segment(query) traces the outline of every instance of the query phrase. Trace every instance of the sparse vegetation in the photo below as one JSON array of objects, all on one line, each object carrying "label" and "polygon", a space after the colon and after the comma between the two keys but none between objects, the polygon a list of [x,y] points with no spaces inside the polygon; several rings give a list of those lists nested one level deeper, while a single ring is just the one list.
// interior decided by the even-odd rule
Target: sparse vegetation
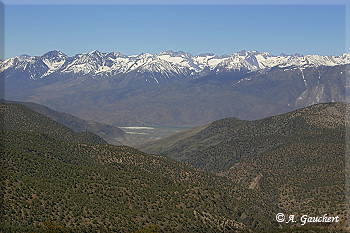
[{"label": "sparse vegetation", "polygon": [[345,224],[345,210],[346,206],[345,189],[345,158],[346,148],[345,141],[347,120],[346,115],[347,103],[326,103],[312,106],[292,112],[255,121],[245,121],[234,118],[224,119],[214,122],[201,131],[185,139],[175,140],[176,135],[172,136],[173,143],[166,144],[168,139],[160,140],[159,144],[155,142],[142,146],[153,153],[162,154],[190,164],[198,168],[227,177],[246,187],[261,193],[268,202],[276,203],[281,213],[297,214],[304,213],[318,215],[326,213],[340,216],[342,220],[340,224],[333,224],[333,227],[343,228]]},{"label": "sparse vegetation", "polygon": [[[253,122],[247,122],[236,119],[227,119],[214,123],[186,139],[199,142],[188,149],[180,139],[175,144],[178,149],[203,151],[212,156],[209,161],[207,157],[195,156],[186,161],[199,161],[193,165],[206,164],[203,169],[219,171],[220,177],[166,157],[148,154],[127,146],[116,146],[105,144],[96,135],[90,134],[84,137],[22,106],[11,104],[0,105],[8,125],[0,132],[1,144],[1,184],[0,191],[2,200],[0,232],[97,232],[238,232],[302,232],[308,230],[312,232],[336,232],[344,229],[345,219],[345,169],[345,119],[341,117],[346,104],[317,105],[284,115]],[[296,224],[280,225],[275,220],[275,214],[280,212],[297,215],[304,212],[310,215],[340,215],[340,224],[314,225],[300,227]],[[226,159],[226,164],[220,168],[220,159]],[[325,113],[332,116],[317,121]]]},{"label": "sparse vegetation", "polygon": [[[236,229],[242,231],[253,229],[270,229],[278,226],[269,219],[276,207],[264,202],[260,195],[237,185],[225,178],[212,175],[165,157],[147,154],[129,147],[69,141],[64,137],[55,138],[40,131],[38,125],[38,131],[5,130],[1,131],[1,180],[2,214],[0,228],[2,232],[40,232],[46,221],[62,226],[67,232],[74,231],[85,232],[98,231],[133,232],[145,228],[149,225],[157,225],[160,232],[216,232],[225,229]],[[43,127],[53,129],[56,135],[61,135],[65,129],[60,126],[54,129],[54,125],[47,123]],[[19,109],[16,104],[13,109]]]}]

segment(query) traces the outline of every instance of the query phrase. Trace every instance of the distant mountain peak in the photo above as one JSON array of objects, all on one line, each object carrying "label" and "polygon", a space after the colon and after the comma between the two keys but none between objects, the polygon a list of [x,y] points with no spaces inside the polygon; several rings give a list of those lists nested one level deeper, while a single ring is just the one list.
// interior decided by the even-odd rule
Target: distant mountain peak
[{"label": "distant mountain peak", "polygon": [[303,57],[303,55],[299,53],[295,53],[291,56],[298,57]]},{"label": "distant mountain peak", "polygon": [[104,54],[102,53],[101,52],[97,50],[94,50],[90,52],[87,54],[92,55],[96,55],[100,56]]},{"label": "distant mountain peak", "polygon": [[[167,50],[157,54],[152,54],[147,52],[129,56],[117,52],[107,53],[103,53],[97,50],[94,50],[88,53],[83,53],[70,57],[57,50],[46,52],[43,56],[37,56],[22,55],[19,57],[7,59],[0,62],[0,72],[11,69],[22,70],[30,73],[22,75],[33,80],[55,74],[74,74],[87,75],[92,78],[99,77],[105,77],[112,78],[120,74],[125,74],[140,68],[145,72],[160,75],[157,79],[168,78],[171,73],[171,77],[188,75],[188,77],[199,77],[210,72],[218,73],[222,72],[235,70],[240,71],[254,71],[268,69],[274,67],[286,68],[287,67],[305,67],[332,66],[350,64],[350,54],[344,54],[340,56],[302,55],[297,53],[293,55],[282,54],[277,57],[267,52],[260,52],[256,50],[248,51],[244,50],[228,55],[219,56],[211,53],[205,53],[197,55],[182,51]],[[35,67],[40,67],[40,72],[38,73]],[[27,67],[32,67],[29,71]],[[18,62],[21,62],[20,67]]]},{"label": "distant mountain peak", "polygon": [[165,50],[167,51],[163,51],[158,54],[159,55],[173,55],[174,53],[174,51],[172,50]]},{"label": "distant mountain peak", "polygon": [[31,57],[32,56],[25,54],[23,54],[17,57],[20,59],[27,59]]},{"label": "distant mountain peak", "polygon": [[42,57],[48,59],[52,59],[57,60],[57,59],[61,60],[59,59],[64,59],[68,58],[68,56],[60,51],[56,50],[52,50],[54,51],[50,51],[44,54]]}]

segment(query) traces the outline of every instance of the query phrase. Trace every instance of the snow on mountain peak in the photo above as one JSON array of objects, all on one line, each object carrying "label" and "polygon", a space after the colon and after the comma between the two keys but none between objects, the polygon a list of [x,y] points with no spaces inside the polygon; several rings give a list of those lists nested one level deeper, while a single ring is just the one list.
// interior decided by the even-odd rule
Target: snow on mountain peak
[{"label": "snow on mountain peak", "polygon": [[[330,56],[293,54],[293,55],[282,54],[275,56],[267,52],[249,51],[244,50],[227,55],[220,56],[210,53],[206,53],[195,55],[181,51],[174,52],[173,50],[164,51],[158,54],[144,53],[136,55],[124,55],[118,52],[104,53],[94,50],[88,53],[83,53],[70,57],[57,50],[46,52],[43,56],[35,57],[24,55],[4,60],[0,62],[0,72],[12,68],[25,70],[30,68],[30,73],[31,77],[45,77],[57,72],[68,73],[76,73],[93,76],[97,75],[106,77],[138,70],[144,72],[154,72],[162,74],[166,77],[172,74],[197,76],[200,76],[202,71],[213,71],[217,72],[235,70],[253,71],[275,67],[288,67],[295,66],[299,67],[310,66],[333,66],[337,65],[350,64],[350,53],[345,53],[339,56]],[[35,71],[34,67],[40,67],[40,74],[31,74]]]},{"label": "snow on mountain peak", "polygon": [[54,58],[58,57],[63,58],[68,58],[68,56],[63,53],[62,52],[57,50],[52,50],[54,51],[50,51],[44,54],[42,57],[47,58]]},{"label": "snow on mountain peak", "polygon": [[19,60],[25,60],[30,58],[32,56],[25,54],[23,54],[17,57]]}]

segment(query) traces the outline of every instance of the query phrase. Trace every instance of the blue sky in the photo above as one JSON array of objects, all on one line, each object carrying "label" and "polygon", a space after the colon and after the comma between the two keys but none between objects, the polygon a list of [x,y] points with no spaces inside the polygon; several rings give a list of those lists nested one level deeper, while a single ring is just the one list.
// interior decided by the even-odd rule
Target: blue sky
[{"label": "blue sky", "polygon": [[345,5],[259,5],[253,4],[245,5],[121,5],[19,5],[5,5],[5,58],[26,54],[37,56],[51,50],[59,50],[70,56],[80,53],[89,52],[95,49],[104,52],[118,51],[124,54],[138,54],[142,52],[158,53],[165,50],[184,51],[196,54],[208,52],[219,54],[229,54],[242,50],[251,50],[266,51],[276,55],[283,53],[319,54],[324,55],[339,55],[345,52]]}]

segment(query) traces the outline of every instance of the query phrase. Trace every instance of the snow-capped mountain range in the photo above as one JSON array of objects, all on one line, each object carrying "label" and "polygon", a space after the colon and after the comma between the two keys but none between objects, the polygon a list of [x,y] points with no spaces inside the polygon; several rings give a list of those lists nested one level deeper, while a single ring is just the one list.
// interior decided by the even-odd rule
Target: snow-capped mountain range
[{"label": "snow-capped mountain range", "polygon": [[24,78],[35,80],[44,78],[56,74],[63,75],[86,76],[90,76],[94,78],[114,78],[120,75],[134,72],[139,75],[142,74],[145,81],[159,83],[158,79],[166,79],[179,76],[189,78],[196,78],[207,74],[211,72],[218,73],[226,71],[254,71],[273,68],[271,67],[307,67],[332,66],[350,64],[350,54],[346,53],[339,56],[303,55],[298,54],[292,55],[284,55],[274,56],[267,52],[249,51],[244,51],[238,52],[228,55],[219,56],[214,54],[207,54],[193,55],[183,52],[165,51],[158,54],[143,53],[138,55],[132,55],[128,56],[117,52],[107,53],[103,53],[96,50],[89,53],[83,53],[70,57],[59,51],[55,50],[47,53],[42,56],[34,56],[22,55],[7,59],[0,62],[0,73],[5,71],[5,78],[11,78],[16,73],[20,72]]},{"label": "snow-capped mountain range", "polygon": [[243,119],[252,120],[282,113],[317,103],[344,101],[349,101],[350,86],[346,85],[350,76],[350,53],[338,56],[304,55],[299,54],[274,56],[267,52],[245,51],[220,56],[213,54],[192,55],[184,52],[165,51],[158,54],[146,53],[128,56],[117,52],[103,53],[95,50],[89,53],[83,53],[70,57],[59,51],[52,51],[40,56],[23,55],[0,61],[0,80],[5,79],[4,95],[6,99],[39,103],[59,111],[69,113],[85,119],[117,125],[131,126],[142,125],[194,126],[208,123],[222,118],[235,116]]}]

